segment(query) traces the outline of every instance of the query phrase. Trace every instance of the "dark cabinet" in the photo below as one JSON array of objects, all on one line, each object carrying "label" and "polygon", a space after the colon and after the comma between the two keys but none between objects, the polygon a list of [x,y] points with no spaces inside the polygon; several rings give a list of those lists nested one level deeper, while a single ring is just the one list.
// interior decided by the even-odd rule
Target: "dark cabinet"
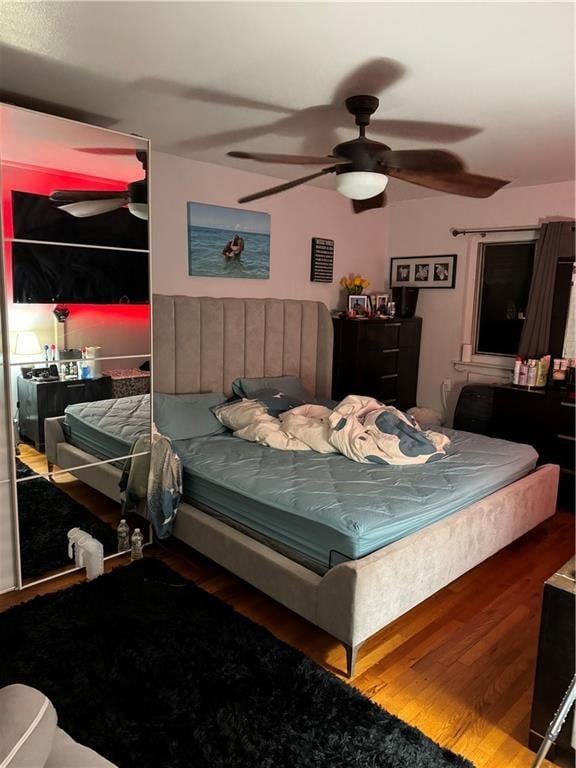
[{"label": "dark cabinet", "polygon": [[532,445],[539,454],[539,463],[554,463],[560,466],[560,480],[559,495],[561,503],[571,509],[574,505],[575,455],[576,440],[575,435],[575,423],[576,407],[567,390],[523,390],[510,386],[501,386],[494,389],[491,434],[496,437]]},{"label": "dark cabinet", "polygon": [[63,415],[66,407],[74,403],[95,401],[112,398],[111,380],[110,376],[102,376],[94,379],[55,381],[36,381],[19,377],[17,381],[18,416],[18,425],[20,436],[32,442],[38,450],[44,451],[44,419]]},{"label": "dark cabinet", "polygon": [[[574,656],[575,616],[576,604],[574,558],[546,582],[544,588],[536,670],[531,717],[529,743],[532,750],[538,750],[548,727],[570,683],[575,671]],[[548,758],[561,766],[574,766],[574,751],[571,741],[574,719],[573,707]]]},{"label": "dark cabinet", "polygon": [[334,318],[334,341],[332,398],[339,400],[350,394],[369,395],[383,402],[405,410],[415,405],[418,375],[421,329],[421,318],[385,320],[378,319],[364,320],[354,320]]}]

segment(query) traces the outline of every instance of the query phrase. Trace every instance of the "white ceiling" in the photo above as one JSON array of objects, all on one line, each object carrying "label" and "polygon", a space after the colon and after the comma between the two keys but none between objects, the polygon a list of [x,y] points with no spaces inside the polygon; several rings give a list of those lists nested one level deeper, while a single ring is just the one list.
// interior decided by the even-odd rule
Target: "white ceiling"
[{"label": "white ceiling", "polygon": [[[85,112],[94,123],[149,137],[157,150],[289,179],[312,172],[311,167],[269,166],[226,158],[228,149],[327,154],[337,142],[355,137],[354,121],[339,104],[347,94],[370,91],[380,97],[380,131],[370,134],[395,148],[446,147],[460,155],[474,172],[511,179],[514,187],[574,179],[574,5],[570,3],[465,3],[381,3],[7,2],[0,0],[0,89]],[[388,188],[391,201],[434,194],[425,189],[393,180]],[[442,125],[414,126],[401,121],[422,121],[468,127],[460,133]],[[319,185],[333,186],[333,179],[321,179]]]}]

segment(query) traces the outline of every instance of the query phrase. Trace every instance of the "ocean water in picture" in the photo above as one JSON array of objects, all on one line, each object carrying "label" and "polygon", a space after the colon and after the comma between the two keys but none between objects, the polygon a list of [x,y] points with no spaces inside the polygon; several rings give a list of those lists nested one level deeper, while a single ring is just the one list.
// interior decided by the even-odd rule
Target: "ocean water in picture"
[{"label": "ocean water in picture", "polygon": [[270,239],[270,214],[196,203],[188,203],[188,232],[189,276],[230,277],[254,279],[269,279]]}]

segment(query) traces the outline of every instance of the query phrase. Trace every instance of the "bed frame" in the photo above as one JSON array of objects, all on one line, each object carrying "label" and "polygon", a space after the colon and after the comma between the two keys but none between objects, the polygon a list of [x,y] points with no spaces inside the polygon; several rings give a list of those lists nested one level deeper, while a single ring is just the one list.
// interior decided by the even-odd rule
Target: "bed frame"
[{"label": "bed frame", "polygon": [[[176,537],[340,640],[346,648],[348,677],[352,676],[359,646],[370,636],[554,514],[559,474],[557,465],[543,465],[530,474],[462,510],[361,559],[340,563],[321,576],[187,503],[181,504],[174,530]],[[154,299],[154,391],[174,394],[214,391],[229,393],[232,381],[238,377],[299,375],[307,389],[324,398],[331,394],[332,322],[323,303],[287,300],[220,299],[156,295]],[[74,471],[80,478],[116,499],[118,494],[111,479],[116,469],[110,465]],[[91,457],[57,438],[46,447],[60,468],[75,466]]]}]

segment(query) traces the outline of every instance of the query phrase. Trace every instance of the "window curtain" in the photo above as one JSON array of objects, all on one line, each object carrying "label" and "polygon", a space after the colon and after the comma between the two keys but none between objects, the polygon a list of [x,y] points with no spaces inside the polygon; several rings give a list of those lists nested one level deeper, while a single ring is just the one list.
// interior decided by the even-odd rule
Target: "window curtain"
[{"label": "window curtain", "polygon": [[523,358],[538,358],[549,352],[549,341],[557,264],[560,258],[574,260],[574,221],[553,221],[545,223],[541,226],[539,238],[536,247],[533,272],[526,315],[521,336],[518,353]]}]

